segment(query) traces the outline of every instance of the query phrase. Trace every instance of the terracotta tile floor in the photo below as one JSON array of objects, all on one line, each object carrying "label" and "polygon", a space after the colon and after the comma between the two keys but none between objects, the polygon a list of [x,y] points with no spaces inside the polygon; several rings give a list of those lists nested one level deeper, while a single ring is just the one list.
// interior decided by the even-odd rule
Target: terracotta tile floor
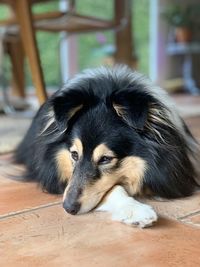
[{"label": "terracotta tile floor", "polygon": [[[23,266],[64,266],[75,267],[81,265],[82,267],[105,266],[123,267],[127,266],[156,267],[178,266],[182,267],[186,266],[191,267],[196,266],[200,266],[200,192],[192,197],[174,201],[167,201],[163,202],[152,200],[146,200],[153,205],[158,212],[160,216],[158,223],[153,227],[144,230],[130,227],[124,225],[110,220],[109,215],[102,213],[94,213],[78,216],[71,216],[66,214],[61,206],[61,197],[47,194],[43,192],[33,183],[24,183],[6,178],[5,170],[10,170],[17,167],[9,164],[9,155],[4,155],[0,157],[0,266],[12,267]],[[200,139],[200,116],[191,118],[187,118],[186,121],[194,135]],[[191,98],[178,97],[175,101],[181,101],[191,105],[198,99]]]}]

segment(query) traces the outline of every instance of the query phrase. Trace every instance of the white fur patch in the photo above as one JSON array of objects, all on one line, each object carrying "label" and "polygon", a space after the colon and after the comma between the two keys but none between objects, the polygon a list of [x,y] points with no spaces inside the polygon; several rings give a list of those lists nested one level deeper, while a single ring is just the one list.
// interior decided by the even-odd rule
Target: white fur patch
[{"label": "white fur patch", "polygon": [[157,221],[157,215],[151,206],[141,203],[137,201],[132,197],[129,197],[127,193],[122,186],[115,186],[115,187],[111,192],[107,198],[105,202],[96,209],[98,211],[107,211],[111,213],[112,215],[112,219],[118,221],[122,222],[129,225],[138,226],[142,228],[151,226],[153,223]]}]

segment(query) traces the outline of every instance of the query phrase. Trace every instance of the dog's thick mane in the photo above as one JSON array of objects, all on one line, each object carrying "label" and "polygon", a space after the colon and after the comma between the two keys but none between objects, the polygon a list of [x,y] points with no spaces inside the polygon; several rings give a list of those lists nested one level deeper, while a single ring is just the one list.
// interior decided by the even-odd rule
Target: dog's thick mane
[{"label": "dog's thick mane", "polygon": [[[169,127],[178,129],[184,136],[185,132],[183,129],[183,120],[179,117],[174,104],[165,91],[158,87],[153,85],[153,83],[145,76],[124,66],[119,65],[113,68],[101,67],[93,70],[89,69],[84,71],[68,81],[53,97],[52,102],[61,95],[71,91],[75,93],[75,97],[79,97],[78,94],[80,90],[83,95],[88,97],[88,102],[92,103],[100,101],[105,101],[113,96],[113,92],[122,92],[128,89],[144,95],[151,96],[152,102],[149,103],[148,118],[145,126],[154,136],[156,138],[162,142],[163,138],[153,125],[163,125]],[[44,119],[45,125],[41,132],[41,135],[52,134],[52,131],[56,132],[57,126],[54,112],[51,105]],[[118,105],[117,113],[126,113],[125,108]],[[82,107],[79,106],[71,109],[71,113],[73,114],[74,110]],[[62,134],[62,131],[57,131],[57,134]],[[62,130],[65,131],[66,127]],[[95,95],[93,94],[95,89]]]}]

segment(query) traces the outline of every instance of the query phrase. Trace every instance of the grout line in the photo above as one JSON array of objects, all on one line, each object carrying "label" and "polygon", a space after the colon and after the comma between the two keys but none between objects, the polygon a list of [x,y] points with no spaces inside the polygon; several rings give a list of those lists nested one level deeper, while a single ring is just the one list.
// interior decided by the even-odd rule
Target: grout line
[{"label": "grout line", "polygon": [[194,215],[200,214],[200,210],[199,210],[192,212],[184,216],[176,218],[179,220],[182,220],[187,218],[191,216],[195,216]]},{"label": "grout line", "polygon": [[58,201],[56,202],[50,203],[35,207],[35,208],[26,209],[14,212],[9,213],[4,215],[0,215],[0,220],[4,220],[3,219],[12,217],[18,215],[27,213],[41,209],[44,209],[45,208],[54,206],[59,205],[63,202],[62,201]]},{"label": "grout line", "polygon": [[192,227],[193,228],[200,229],[200,225],[198,224],[193,223],[189,221],[183,220],[179,220],[178,222],[186,226]]}]

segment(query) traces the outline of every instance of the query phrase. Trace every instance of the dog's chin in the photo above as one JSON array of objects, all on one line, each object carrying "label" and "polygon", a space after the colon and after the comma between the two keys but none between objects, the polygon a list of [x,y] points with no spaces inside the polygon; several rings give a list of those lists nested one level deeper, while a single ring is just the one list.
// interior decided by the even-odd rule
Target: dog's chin
[{"label": "dog's chin", "polygon": [[77,214],[84,214],[89,212],[93,210],[98,206],[99,202],[95,203],[94,202],[91,206],[91,203],[86,204],[82,205],[81,206],[81,207]]},{"label": "dog's chin", "polygon": [[82,202],[81,205],[80,209],[77,214],[82,214],[87,213],[97,208],[101,203],[103,196],[96,195],[94,196],[95,195],[91,196],[90,200],[89,198],[87,202]]},{"label": "dog's chin", "polygon": [[78,210],[77,215],[79,215],[87,213],[93,210],[95,207],[92,207],[85,206],[81,207],[79,211]]}]

